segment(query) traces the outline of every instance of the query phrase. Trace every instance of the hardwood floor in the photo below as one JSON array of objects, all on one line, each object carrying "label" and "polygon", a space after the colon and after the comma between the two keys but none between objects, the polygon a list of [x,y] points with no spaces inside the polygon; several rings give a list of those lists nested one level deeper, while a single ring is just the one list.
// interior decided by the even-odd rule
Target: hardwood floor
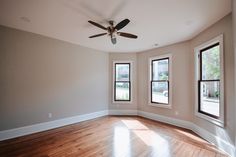
[{"label": "hardwood floor", "polygon": [[162,123],[139,117],[109,116],[96,119],[71,125],[47,131],[26,136],[0,142],[0,157],[6,157],[10,156],[15,157],[31,157],[35,156],[46,157],[111,157],[179,157],[227,157],[223,153],[216,149],[215,147],[199,137],[191,131],[177,127]]}]

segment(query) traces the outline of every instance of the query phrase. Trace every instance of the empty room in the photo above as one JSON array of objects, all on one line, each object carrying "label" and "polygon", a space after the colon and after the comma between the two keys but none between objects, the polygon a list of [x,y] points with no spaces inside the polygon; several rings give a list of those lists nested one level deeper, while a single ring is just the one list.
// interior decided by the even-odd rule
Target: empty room
[{"label": "empty room", "polygon": [[236,157],[236,15],[236,0],[63,0],[0,0],[0,157]]}]

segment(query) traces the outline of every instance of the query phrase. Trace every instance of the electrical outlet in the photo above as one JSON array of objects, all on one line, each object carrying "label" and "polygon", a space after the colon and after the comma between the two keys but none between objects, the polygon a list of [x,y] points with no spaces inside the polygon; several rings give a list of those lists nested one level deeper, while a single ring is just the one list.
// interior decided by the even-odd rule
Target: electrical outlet
[{"label": "electrical outlet", "polygon": [[175,111],[175,115],[179,115],[179,112],[177,111]]},{"label": "electrical outlet", "polygon": [[48,118],[52,118],[52,113],[48,113]]}]

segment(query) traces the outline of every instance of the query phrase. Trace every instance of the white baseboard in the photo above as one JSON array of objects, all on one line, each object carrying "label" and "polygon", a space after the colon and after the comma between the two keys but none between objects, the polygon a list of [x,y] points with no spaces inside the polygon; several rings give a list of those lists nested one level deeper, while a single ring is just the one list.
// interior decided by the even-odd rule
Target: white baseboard
[{"label": "white baseboard", "polygon": [[109,110],[109,115],[138,115],[138,111],[136,110]]},{"label": "white baseboard", "polygon": [[157,114],[142,111],[138,111],[138,114],[139,116],[154,120],[170,124],[181,127],[191,130],[197,134],[204,139],[211,143],[215,145],[221,150],[229,155],[233,157],[236,157],[236,151],[234,145],[224,140],[204,129],[191,122],[177,119],[159,115]]},{"label": "white baseboard", "polygon": [[100,117],[108,115],[108,111],[106,110],[102,111],[100,111],[87,114],[70,117],[52,121],[41,123],[36,124],[28,126],[26,126],[18,128],[1,131],[0,132],[0,141],[13,138],[31,134],[56,128],[84,121]]},{"label": "white baseboard", "polygon": [[202,128],[197,125],[192,123],[192,129],[190,129],[204,139],[213,144],[219,149],[224,152],[233,157],[236,157],[236,149],[234,145],[229,142],[226,141],[218,136],[217,136]]},{"label": "white baseboard", "polygon": [[233,157],[236,157],[235,153],[236,151],[234,145],[224,140],[217,136],[202,128],[191,122],[164,116],[152,113],[142,111],[132,110],[105,110],[103,111],[95,112],[87,114],[75,116],[48,122],[36,124],[28,126],[12,129],[8,130],[0,131],[0,141],[30,134],[48,130],[80,122],[100,117],[108,115],[137,115],[146,118],[166,123],[185,128],[191,130],[209,142],[215,145],[221,150]]},{"label": "white baseboard", "polygon": [[148,118],[154,120],[170,124],[181,127],[188,129],[191,129],[192,123],[187,121],[176,119],[160,115],[152,113],[142,111],[138,111],[138,115],[142,117]]}]

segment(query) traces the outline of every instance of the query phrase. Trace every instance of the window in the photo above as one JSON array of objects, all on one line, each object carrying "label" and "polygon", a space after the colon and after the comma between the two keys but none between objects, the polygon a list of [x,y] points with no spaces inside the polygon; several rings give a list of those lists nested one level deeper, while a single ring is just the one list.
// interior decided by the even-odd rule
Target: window
[{"label": "window", "polygon": [[223,95],[224,91],[223,90],[223,50],[222,46],[223,40],[223,36],[220,36],[216,38],[201,46],[197,48],[198,71],[197,90],[197,110],[198,114],[197,115],[206,119],[214,123],[221,125],[223,124],[223,109],[224,111],[223,102],[224,97]]},{"label": "window", "polygon": [[167,55],[163,56],[152,58],[150,60],[150,102],[152,106],[156,106],[169,108],[171,107],[170,100],[170,95],[171,91],[170,90],[170,60],[171,56],[170,55]]},{"label": "window", "polygon": [[220,92],[220,49],[219,43],[215,44],[201,50],[200,51],[199,57],[200,61],[200,71],[199,90],[199,106],[198,110],[202,113],[212,117],[215,118],[219,118],[219,114],[220,106],[219,108]]},{"label": "window", "polygon": [[114,101],[130,101],[131,99],[131,90],[130,73],[130,63],[115,63],[114,72]]}]

